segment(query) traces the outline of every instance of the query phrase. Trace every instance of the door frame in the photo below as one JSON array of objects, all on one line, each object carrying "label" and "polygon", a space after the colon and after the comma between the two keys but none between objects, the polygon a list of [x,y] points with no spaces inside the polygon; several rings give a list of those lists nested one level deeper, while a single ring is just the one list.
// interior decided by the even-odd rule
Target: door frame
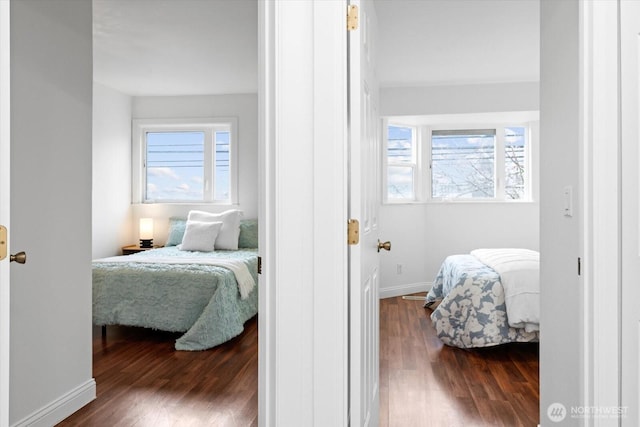
[{"label": "door frame", "polygon": [[638,364],[640,339],[638,329],[639,323],[636,304],[639,294],[637,290],[638,242],[639,229],[638,218],[640,214],[638,188],[639,175],[637,171],[640,152],[637,147],[639,136],[637,119],[640,111],[638,75],[640,56],[639,42],[640,2],[628,0],[618,0],[619,82],[619,143],[620,161],[619,165],[620,217],[620,302],[619,323],[620,345],[619,349],[620,395],[621,426],[633,426],[640,422],[640,371]]},{"label": "door frame", "polygon": [[[10,1],[0,1],[0,223],[10,230]],[[9,365],[10,343],[10,272],[9,259],[0,261],[0,427],[9,426],[9,380],[10,374]]]},{"label": "door frame", "polygon": [[[583,206],[582,243],[584,259],[583,338],[582,395],[580,399],[584,407],[618,407],[620,403],[620,320],[621,268],[620,149],[619,70],[618,37],[619,29],[618,12],[619,2],[598,2],[580,0],[581,37],[581,76],[580,87],[582,95],[581,110],[581,135],[583,150],[581,154]],[[584,426],[618,425],[618,419],[595,419],[585,418]],[[546,416],[546,408],[541,408],[541,419]]]},{"label": "door frame", "polygon": [[348,425],[348,310],[346,222],[347,205],[346,0],[323,2],[295,2],[266,0],[259,2],[259,155],[261,195],[259,203],[260,253],[262,264],[259,286],[259,424],[263,426],[292,425]]}]

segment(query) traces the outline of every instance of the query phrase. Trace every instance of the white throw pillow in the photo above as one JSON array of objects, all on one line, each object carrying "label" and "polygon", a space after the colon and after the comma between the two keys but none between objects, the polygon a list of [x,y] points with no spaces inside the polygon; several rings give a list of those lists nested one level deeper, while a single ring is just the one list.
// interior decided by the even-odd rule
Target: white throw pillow
[{"label": "white throw pillow", "polygon": [[223,224],[221,229],[215,242],[215,249],[230,250],[237,250],[240,231],[240,223],[243,213],[239,210],[229,210],[221,213],[215,214],[203,211],[191,210],[188,215],[188,221],[213,222],[222,222]]},{"label": "white throw pillow", "polygon": [[223,224],[222,222],[211,222],[187,221],[184,236],[181,244],[178,248],[185,251],[195,251],[210,252],[214,250],[216,239]]}]

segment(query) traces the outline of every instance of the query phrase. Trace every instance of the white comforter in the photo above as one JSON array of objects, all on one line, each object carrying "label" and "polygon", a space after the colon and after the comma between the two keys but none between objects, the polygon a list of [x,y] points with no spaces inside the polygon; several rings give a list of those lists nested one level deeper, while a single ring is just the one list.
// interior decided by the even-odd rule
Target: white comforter
[{"label": "white comforter", "polygon": [[516,328],[523,328],[528,332],[539,331],[540,298],[539,273],[539,253],[533,250],[523,249],[506,248],[504,249],[479,249],[471,251],[471,254],[496,271],[500,276],[504,290],[507,315],[509,326]]}]

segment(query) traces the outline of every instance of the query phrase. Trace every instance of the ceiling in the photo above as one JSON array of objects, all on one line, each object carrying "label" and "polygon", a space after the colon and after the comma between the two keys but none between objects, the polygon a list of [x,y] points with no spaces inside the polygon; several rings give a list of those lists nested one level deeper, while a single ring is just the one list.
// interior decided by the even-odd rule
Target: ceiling
[{"label": "ceiling", "polygon": [[[94,0],[94,80],[129,95],[173,95],[257,93],[257,0]],[[381,87],[489,83],[539,80],[539,0],[374,0],[379,22],[378,64],[377,71]]]},{"label": "ceiling", "polygon": [[175,95],[253,93],[257,92],[257,0],[93,0],[94,28],[94,80],[129,95]]},{"label": "ceiling", "polygon": [[379,80],[382,87],[539,81],[540,20],[539,16],[540,0],[374,0],[379,23],[378,61],[377,66]]}]

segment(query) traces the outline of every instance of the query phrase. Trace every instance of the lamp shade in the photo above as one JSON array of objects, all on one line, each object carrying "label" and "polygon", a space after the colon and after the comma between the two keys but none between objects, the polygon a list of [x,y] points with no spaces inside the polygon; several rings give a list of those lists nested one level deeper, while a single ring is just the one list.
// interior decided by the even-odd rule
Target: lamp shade
[{"label": "lamp shade", "polygon": [[153,219],[151,218],[140,218],[139,229],[139,238],[142,239],[148,240],[149,239],[153,239]]}]

